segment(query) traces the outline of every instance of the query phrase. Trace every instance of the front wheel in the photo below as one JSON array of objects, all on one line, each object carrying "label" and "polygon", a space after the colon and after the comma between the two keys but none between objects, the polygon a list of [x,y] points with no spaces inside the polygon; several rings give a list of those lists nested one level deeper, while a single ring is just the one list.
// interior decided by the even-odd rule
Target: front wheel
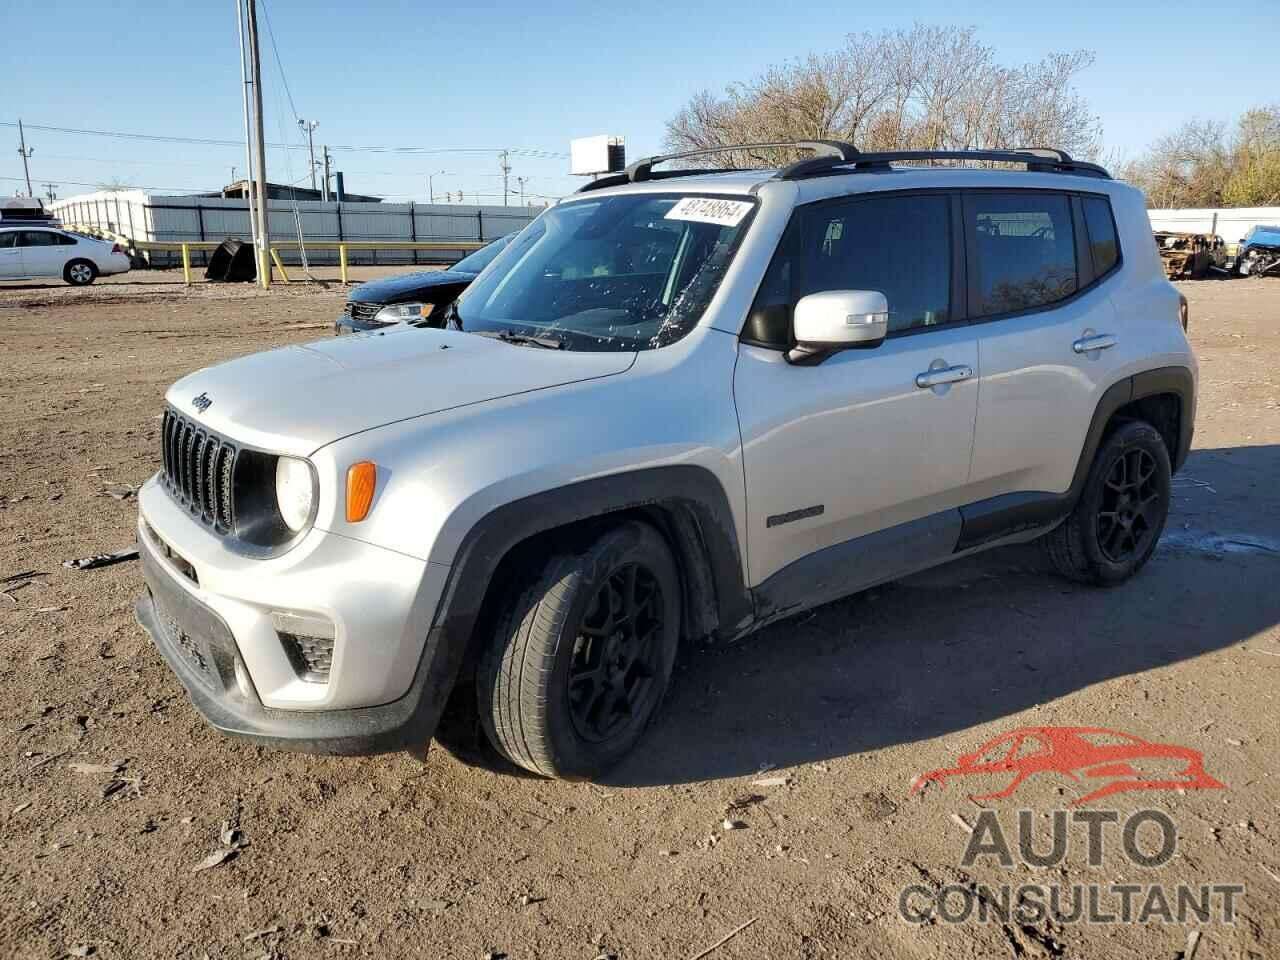
[{"label": "front wheel", "polygon": [[516,600],[498,616],[493,637],[481,655],[476,677],[479,714],[486,733],[497,749],[516,764],[542,776],[589,780],[612,766],[633,748],[661,703],[674,663],[680,629],[680,579],[670,550],[657,530],[641,522],[627,522],[600,535],[584,549],[556,554],[523,570]]},{"label": "front wheel", "polygon": [[1102,586],[1118,585],[1141,569],[1153,553],[1165,525],[1170,504],[1171,468],[1168,452],[1159,433],[1147,422],[1131,421],[1119,426],[1105,439],[1091,467],[1079,500],[1070,517],[1043,538],[1049,557],[1059,572],[1070,579]]},{"label": "front wheel", "polygon": [[97,267],[89,261],[81,259],[77,259],[69,262],[64,269],[64,280],[69,284],[75,286],[85,286],[91,284],[98,275]]}]

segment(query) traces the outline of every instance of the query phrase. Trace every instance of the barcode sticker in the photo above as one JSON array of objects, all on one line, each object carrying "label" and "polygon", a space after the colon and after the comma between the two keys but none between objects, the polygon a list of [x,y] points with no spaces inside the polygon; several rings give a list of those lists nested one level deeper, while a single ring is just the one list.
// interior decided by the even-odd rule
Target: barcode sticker
[{"label": "barcode sticker", "polygon": [[738,225],[752,208],[752,203],[744,201],[698,197],[684,197],[665,215],[665,219],[691,221],[732,227]]}]

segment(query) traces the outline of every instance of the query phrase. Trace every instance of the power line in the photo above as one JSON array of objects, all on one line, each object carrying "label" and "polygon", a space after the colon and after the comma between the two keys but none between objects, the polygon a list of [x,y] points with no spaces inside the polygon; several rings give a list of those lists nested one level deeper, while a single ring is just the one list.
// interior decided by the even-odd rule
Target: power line
[{"label": "power line", "polygon": [[[213,138],[204,138],[68,127],[28,123],[24,122],[25,129],[44,132],[103,137],[118,139],[151,142],[177,143],[205,146],[243,147],[242,141]],[[505,148],[447,147],[329,144],[331,149],[357,152],[423,154],[456,153],[475,153],[500,154]],[[529,148],[509,148],[509,154],[536,159],[568,159],[568,153]],[[268,143],[269,147],[276,149],[305,150],[305,144],[281,143]],[[18,123],[9,121],[0,121],[0,126],[17,129]]]},{"label": "power line", "polygon": [[[59,178],[57,183],[78,186],[87,186],[104,191],[120,189],[154,191],[163,193],[184,194],[199,194],[207,192],[199,188],[181,188],[134,184],[130,183],[117,187],[106,184],[100,181],[96,182],[82,181]],[[0,176],[0,180],[21,182],[25,179],[20,177]]]}]

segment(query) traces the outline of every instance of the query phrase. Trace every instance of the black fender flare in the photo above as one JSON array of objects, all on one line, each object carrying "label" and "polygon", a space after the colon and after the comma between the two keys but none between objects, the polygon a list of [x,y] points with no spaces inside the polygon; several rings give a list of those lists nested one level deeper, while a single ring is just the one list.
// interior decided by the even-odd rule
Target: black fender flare
[{"label": "black fender flare", "polygon": [[471,647],[486,596],[503,559],[524,541],[559,528],[624,512],[646,515],[663,528],[686,578],[686,595],[703,608],[690,611],[698,626],[737,634],[750,626],[754,614],[751,595],[744,581],[743,559],[728,498],[718,479],[707,469],[691,465],[672,465],[606,475],[535,494],[499,506],[474,523],[463,537],[427,636],[411,692],[418,700],[398,739],[403,744],[424,743],[432,736]]}]

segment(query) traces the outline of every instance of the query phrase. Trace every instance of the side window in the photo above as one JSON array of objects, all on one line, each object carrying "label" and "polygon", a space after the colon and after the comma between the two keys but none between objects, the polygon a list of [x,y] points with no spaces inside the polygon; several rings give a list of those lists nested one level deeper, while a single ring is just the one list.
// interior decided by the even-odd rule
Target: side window
[{"label": "side window", "polygon": [[1044,741],[1037,737],[1028,735],[1023,738],[1014,756],[1014,760],[1025,760],[1041,754],[1046,754],[1050,751]]},{"label": "side window", "polygon": [[24,231],[19,242],[19,246],[29,247],[48,246],[56,245],[57,240],[55,235],[47,231]]},{"label": "side window", "polygon": [[62,234],[55,234],[57,244],[62,245],[76,245],[77,243],[76,239],[70,235]]},{"label": "side window", "polygon": [[1066,195],[1031,191],[1002,194],[975,193],[965,205],[972,221],[967,225],[976,245],[971,312],[975,316],[990,316],[1051,304],[1072,295],[1078,287],[1070,201]]},{"label": "side window", "polygon": [[1085,197],[1082,201],[1094,269],[1095,276],[1100,277],[1107,273],[1118,262],[1119,256],[1117,235],[1109,201],[1101,197]]},{"label": "side window", "polygon": [[820,205],[807,212],[795,252],[800,264],[796,297],[829,290],[872,290],[884,293],[889,306],[889,333],[948,323],[950,317],[951,264],[949,202],[945,195],[873,197],[836,205]]},{"label": "side window", "polygon": [[7,249],[16,247],[18,234],[14,231],[0,232],[0,249]]}]

